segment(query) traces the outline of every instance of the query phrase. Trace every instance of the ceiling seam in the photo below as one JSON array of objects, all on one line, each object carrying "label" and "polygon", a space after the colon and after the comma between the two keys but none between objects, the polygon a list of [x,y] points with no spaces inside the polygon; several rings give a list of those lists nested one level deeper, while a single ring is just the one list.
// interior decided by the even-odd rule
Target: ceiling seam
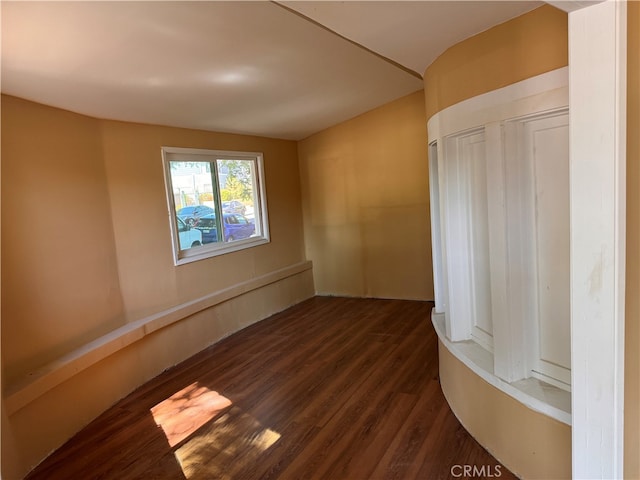
[{"label": "ceiling seam", "polygon": [[423,80],[422,75],[415,71],[379,53],[374,51],[359,43],[345,36],[309,17],[275,0],[270,0],[271,3],[285,10],[330,33],[369,53],[418,79]]}]

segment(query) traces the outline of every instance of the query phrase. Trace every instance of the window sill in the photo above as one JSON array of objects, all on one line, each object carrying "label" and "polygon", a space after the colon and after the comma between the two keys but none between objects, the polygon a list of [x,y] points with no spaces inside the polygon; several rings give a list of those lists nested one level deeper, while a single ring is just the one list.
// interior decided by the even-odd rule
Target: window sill
[{"label": "window sill", "polygon": [[266,244],[270,242],[269,238],[263,237],[249,237],[251,238],[230,242],[226,242],[206,244],[202,246],[181,251],[179,257],[174,262],[176,266],[202,260],[209,258],[234,252]]},{"label": "window sill", "polygon": [[493,368],[493,354],[474,341],[451,342],[445,335],[445,320],[444,315],[432,311],[432,322],[442,344],[459,360],[475,373],[488,383],[531,409],[555,419],[567,425],[571,425],[571,393],[534,378],[530,378],[510,383],[506,382],[495,375]]}]

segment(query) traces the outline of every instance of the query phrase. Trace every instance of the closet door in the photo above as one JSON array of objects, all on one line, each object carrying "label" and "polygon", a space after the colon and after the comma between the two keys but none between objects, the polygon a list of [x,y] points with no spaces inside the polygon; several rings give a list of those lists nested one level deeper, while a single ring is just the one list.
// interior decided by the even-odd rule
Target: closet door
[{"label": "closet door", "polygon": [[449,296],[460,300],[449,304],[452,328],[452,341],[473,339],[488,349],[493,349],[493,331],[491,301],[491,288],[487,201],[487,163],[485,133],[483,129],[456,134],[445,139],[447,222],[447,264],[449,271]]},{"label": "closet door", "polygon": [[570,257],[569,176],[569,152],[568,111],[562,110],[509,122],[505,129],[505,140],[507,152],[518,152],[511,160],[514,164],[506,167],[517,172],[510,177],[517,179],[518,188],[510,190],[515,205],[519,205],[518,219],[512,222],[510,246],[512,251],[519,249],[522,258],[514,263],[514,275],[523,280],[522,299],[527,323],[526,332],[529,349],[528,362],[531,375],[565,389],[570,389],[570,294],[569,261]]},{"label": "closet door", "polygon": [[491,284],[489,246],[489,233],[487,199],[487,164],[485,134],[483,133],[466,137],[461,141],[462,159],[467,185],[469,205],[468,229],[470,252],[470,264],[472,303],[474,310],[471,335],[473,339],[489,350],[493,350],[493,329],[491,297]]}]

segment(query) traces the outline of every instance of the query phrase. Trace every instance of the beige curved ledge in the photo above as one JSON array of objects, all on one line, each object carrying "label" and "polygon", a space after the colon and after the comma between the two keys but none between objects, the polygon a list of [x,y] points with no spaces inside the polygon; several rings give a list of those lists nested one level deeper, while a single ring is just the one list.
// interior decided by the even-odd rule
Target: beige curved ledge
[{"label": "beige curved ledge", "polygon": [[8,415],[11,415],[60,384],[104,359],[159,330],[176,323],[192,315],[238,296],[312,269],[312,262],[304,261],[246,281],[179,305],[127,324],[53,361],[30,373],[20,381],[8,387],[6,392],[5,405]]}]

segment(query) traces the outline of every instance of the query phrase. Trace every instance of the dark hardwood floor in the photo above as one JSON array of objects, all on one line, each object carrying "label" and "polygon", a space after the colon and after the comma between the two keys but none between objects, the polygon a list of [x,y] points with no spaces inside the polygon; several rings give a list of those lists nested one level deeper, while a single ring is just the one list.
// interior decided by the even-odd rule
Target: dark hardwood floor
[{"label": "dark hardwood floor", "polygon": [[476,466],[475,474],[485,472],[488,477],[515,478],[467,434],[449,409],[438,383],[437,338],[429,320],[430,302],[316,297],[234,334],[147,383],[105,412],[35,469],[27,479],[233,479],[419,479],[464,478],[464,465]]}]

